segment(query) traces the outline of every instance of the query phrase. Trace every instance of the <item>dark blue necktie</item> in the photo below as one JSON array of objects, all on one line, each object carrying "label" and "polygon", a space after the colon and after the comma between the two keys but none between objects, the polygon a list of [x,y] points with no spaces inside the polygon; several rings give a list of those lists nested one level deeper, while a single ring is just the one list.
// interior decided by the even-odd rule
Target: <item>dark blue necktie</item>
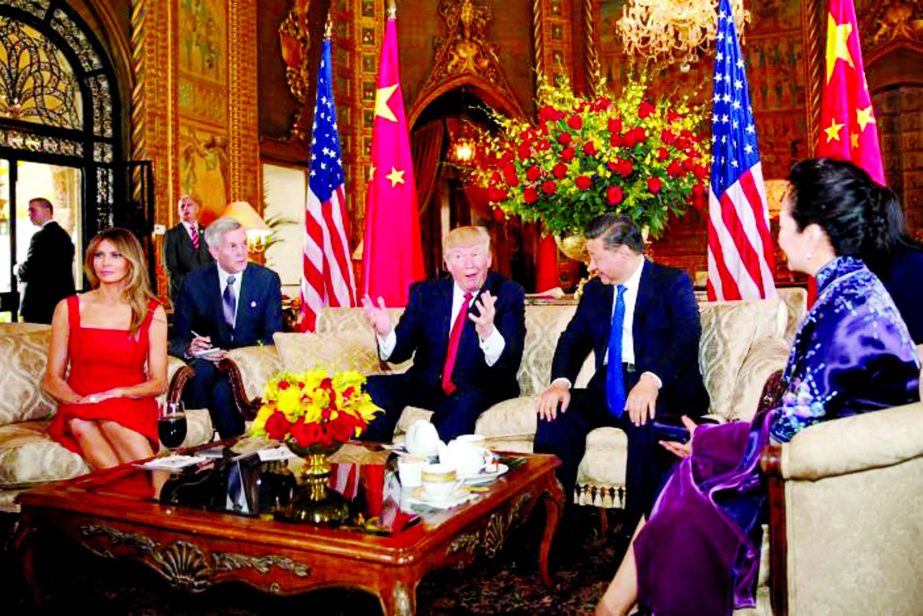
[{"label": "dark blue necktie", "polygon": [[236,300],[234,285],[236,280],[235,276],[228,276],[227,283],[222,298],[223,318],[229,329],[234,330],[235,324]]},{"label": "dark blue necktie", "polygon": [[626,400],[622,364],[622,336],[625,313],[625,307],[624,294],[627,288],[622,285],[618,285],[610,332],[608,347],[607,384],[607,400],[610,411],[617,417],[621,416],[624,410]]}]

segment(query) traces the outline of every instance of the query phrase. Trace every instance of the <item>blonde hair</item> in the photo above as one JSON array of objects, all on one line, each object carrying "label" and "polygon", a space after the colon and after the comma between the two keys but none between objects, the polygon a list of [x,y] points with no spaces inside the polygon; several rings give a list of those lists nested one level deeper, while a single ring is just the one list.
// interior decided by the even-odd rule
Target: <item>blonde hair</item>
[{"label": "blonde hair", "polygon": [[129,269],[123,295],[131,310],[130,331],[134,336],[148,315],[149,301],[156,298],[151,291],[144,253],[141,245],[137,238],[127,229],[114,227],[99,232],[90,242],[86,250],[84,269],[93,290],[99,287],[100,282],[93,266],[94,255],[102,241],[109,241],[128,263]]},{"label": "blonde hair", "polygon": [[482,226],[461,226],[453,229],[447,234],[443,242],[443,253],[446,254],[452,249],[460,246],[481,243],[486,250],[490,251],[490,237],[486,228]]}]

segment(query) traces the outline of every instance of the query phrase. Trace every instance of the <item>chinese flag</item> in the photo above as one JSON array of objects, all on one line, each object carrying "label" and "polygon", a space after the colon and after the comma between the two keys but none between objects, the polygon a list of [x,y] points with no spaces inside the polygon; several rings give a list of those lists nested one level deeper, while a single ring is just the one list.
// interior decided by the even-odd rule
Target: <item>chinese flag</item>
[{"label": "chinese flag", "polygon": [[831,0],[827,18],[826,65],[824,86],[822,92],[821,132],[817,152],[818,156],[849,160],[866,170],[873,179],[884,186],[885,180],[875,117],[866,79],[853,0]]},{"label": "chinese flag", "polygon": [[366,214],[363,257],[364,291],[376,303],[379,296],[391,307],[406,305],[410,283],[423,279],[424,273],[416,191],[405,111],[399,76],[396,18],[392,12],[387,22],[381,57],[374,117],[371,164]]},{"label": "chinese flag", "polygon": [[[830,7],[827,18],[824,85],[822,91],[821,132],[816,152],[819,157],[827,157],[851,161],[865,170],[872,179],[883,185],[885,181],[876,121],[865,75],[856,16],[853,0],[830,0]],[[808,290],[808,306],[812,305],[816,294],[816,283],[811,277]]]}]

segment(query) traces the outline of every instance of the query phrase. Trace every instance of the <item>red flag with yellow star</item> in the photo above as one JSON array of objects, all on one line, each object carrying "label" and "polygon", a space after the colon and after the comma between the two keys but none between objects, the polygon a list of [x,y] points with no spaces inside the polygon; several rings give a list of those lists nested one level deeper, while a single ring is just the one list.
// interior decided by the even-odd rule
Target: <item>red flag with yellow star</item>
[{"label": "red flag with yellow star", "polygon": [[396,19],[393,11],[387,22],[380,63],[373,129],[371,165],[369,178],[363,254],[363,268],[364,290],[377,305],[377,298],[382,297],[388,307],[406,306],[410,283],[423,279],[424,273],[418,211],[418,205],[409,136],[399,76]]},{"label": "red flag with yellow star", "polygon": [[849,160],[866,170],[873,179],[883,185],[885,181],[875,118],[864,70],[858,27],[853,0],[831,0],[827,19],[826,62],[825,79],[822,95],[821,129],[817,156]]}]

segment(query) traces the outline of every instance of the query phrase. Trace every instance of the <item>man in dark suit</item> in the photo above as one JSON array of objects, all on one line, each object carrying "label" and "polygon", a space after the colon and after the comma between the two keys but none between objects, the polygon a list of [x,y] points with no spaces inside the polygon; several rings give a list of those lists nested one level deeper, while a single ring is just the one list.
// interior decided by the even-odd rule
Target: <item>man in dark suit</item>
[{"label": "man in dark suit", "polygon": [[204,230],[198,222],[200,207],[197,201],[189,195],[182,195],[178,202],[178,211],[181,222],[167,231],[164,243],[164,262],[170,278],[169,287],[170,300],[175,304],[185,276],[190,272],[214,262],[204,238]]},{"label": "man in dark suit", "polygon": [[[628,434],[627,502],[626,506],[627,528],[632,529],[640,516],[650,511],[669,457],[658,463],[658,441],[651,428],[652,419],[666,415],[698,416],[706,412],[709,402],[697,361],[701,326],[691,280],[686,273],[645,260],[639,228],[627,217],[605,215],[594,220],[586,231],[590,272],[599,275],[586,284],[577,311],[558,341],[553,361],[550,386],[541,394],[537,411],[540,419],[534,445],[535,452],[556,453],[564,462],[557,472],[567,494],[572,494],[588,431],[601,426],[619,427]],[[571,389],[590,350],[595,354],[596,371],[586,389]]]},{"label": "man in dark suit", "polygon": [[272,334],[282,329],[280,278],[274,271],[247,261],[248,253],[245,229],[235,219],[224,217],[213,222],[204,233],[211,254],[217,263],[188,273],[175,305],[175,337],[170,343],[171,354],[191,361],[196,375],[184,392],[183,400],[191,408],[208,407],[214,425],[223,439],[244,433],[244,419],[236,409],[230,384],[216,366],[229,349],[260,344],[273,345]]},{"label": "man in dark suit", "polygon": [[521,361],[525,336],[524,293],[521,286],[489,270],[491,259],[489,235],[484,227],[468,227],[452,229],[444,243],[444,262],[452,277],[414,284],[411,288],[407,307],[395,328],[380,297],[376,307],[368,296],[362,299],[366,317],[376,332],[380,358],[397,364],[413,357],[413,365],[406,374],[369,376],[368,389],[373,400],[386,411],[371,423],[363,438],[388,442],[392,440],[394,428],[405,406],[411,405],[434,410],[432,420],[442,440],[447,441],[461,434],[473,433],[477,416],[492,405],[520,394],[516,375]]},{"label": "man in dark suit", "polygon": [[20,265],[18,271],[19,279],[26,284],[21,310],[23,321],[50,324],[55,307],[60,300],[75,293],[73,273],[74,246],[68,233],[53,220],[53,205],[46,198],[37,198],[29,201],[28,209],[31,222],[42,228],[32,236],[26,261]]}]

